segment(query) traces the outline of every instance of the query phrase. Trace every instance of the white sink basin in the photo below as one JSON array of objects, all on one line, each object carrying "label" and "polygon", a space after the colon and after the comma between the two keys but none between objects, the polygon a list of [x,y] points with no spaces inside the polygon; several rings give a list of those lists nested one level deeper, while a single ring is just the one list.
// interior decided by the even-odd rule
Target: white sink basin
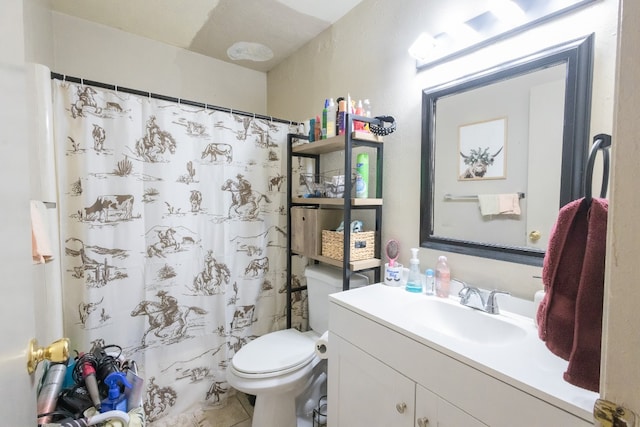
[{"label": "white sink basin", "polygon": [[428,298],[416,302],[407,307],[407,315],[421,327],[430,329],[442,334],[458,339],[486,345],[504,345],[525,338],[527,332],[521,326],[513,322],[505,316],[490,314],[461,305],[455,301],[433,298]]}]

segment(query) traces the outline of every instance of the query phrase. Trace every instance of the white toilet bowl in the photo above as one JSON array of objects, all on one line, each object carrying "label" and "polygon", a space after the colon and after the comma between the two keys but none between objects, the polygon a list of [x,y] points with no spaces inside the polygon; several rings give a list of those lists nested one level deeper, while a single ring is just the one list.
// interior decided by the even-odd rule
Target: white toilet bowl
[{"label": "white toilet bowl", "polygon": [[287,329],[264,335],[247,344],[233,357],[231,365],[227,371],[227,381],[234,389],[256,396],[252,427],[297,427],[296,404],[295,399],[312,381],[314,370],[320,360],[315,354],[315,343],[319,336],[312,332],[302,333],[294,329]]},{"label": "white toilet bowl", "polygon": [[[342,290],[342,271],[332,267],[314,265],[306,268],[309,308],[309,323],[312,330],[304,333],[294,329],[281,330],[264,335],[246,344],[235,354],[227,371],[227,381],[231,387],[242,392],[256,396],[252,427],[297,427],[296,398],[309,387],[318,383],[317,379],[321,376],[326,377],[326,364],[315,353],[315,345],[321,334],[328,330],[328,295]],[[367,276],[354,274],[351,279],[351,288],[368,284]]]}]

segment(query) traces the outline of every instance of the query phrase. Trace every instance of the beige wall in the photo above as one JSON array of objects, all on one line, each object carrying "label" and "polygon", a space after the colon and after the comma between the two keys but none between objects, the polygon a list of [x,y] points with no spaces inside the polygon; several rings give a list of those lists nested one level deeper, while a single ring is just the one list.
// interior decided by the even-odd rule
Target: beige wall
[{"label": "beige wall", "polygon": [[54,61],[52,71],[68,75],[194,101],[260,114],[266,114],[266,74],[221,61],[108,27],[59,13],[52,12],[52,26],[54,45]]},{"label": "beige wall", "polygon": [[[293,55],[268,74],[268,111],[275,116],[303,120],[319,113],[325,98],[343,96],[349,92],[353,98],[370,98],[374,115],[389,114],[398,120],[398,130],[385,139],[383,241],[393,237],[399,239],[403,249],[400,260],[407,264],[410,254],[408,248],[419,246],[420,160],[421,126],[421,90],[551,46],[596,32],[591,135],[602,132],[611,133],[612,127],[617,11],[617,0],[599,0],[592,5],[490,46],[480,51],[421,72],[416,72],[414,61],[406,50],[421,32],[439,33],[443,29],[436,27],[447,18],[441,1],[405,0],[400,3],[377,0],[365,0],[348,15]],[[448,254],[454,276],[478,286],[510,290],[515,295],[532,298],[534,292],[541,288],[540,268],[456,254]],[[420,249],[421,268],[434,265],[439,252]]]}]

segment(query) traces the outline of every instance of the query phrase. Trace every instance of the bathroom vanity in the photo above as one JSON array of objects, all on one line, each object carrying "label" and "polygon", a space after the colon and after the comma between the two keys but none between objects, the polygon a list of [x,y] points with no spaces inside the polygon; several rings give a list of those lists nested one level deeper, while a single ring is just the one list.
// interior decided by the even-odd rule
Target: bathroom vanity
[{"label": "bathroom vanity", "polygon": [[403,427],[449,426],[453,427],[574,426],[593,426],[592,409],[598,394],[571,385],[561,378],[568,363],[553,355],[539,339],[532,319],[502,309],[500,314],[492,315],[460,305],[454,298],[445,299],[407,292],[403,289],[376,284],[362,288],[330,295],[329,337],[328,424],[332,427],[384,426]]}]

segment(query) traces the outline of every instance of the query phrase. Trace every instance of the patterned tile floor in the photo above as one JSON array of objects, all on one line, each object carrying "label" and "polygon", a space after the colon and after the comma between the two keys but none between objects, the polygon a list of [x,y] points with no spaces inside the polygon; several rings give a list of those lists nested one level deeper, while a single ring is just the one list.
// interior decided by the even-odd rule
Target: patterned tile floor
[{"label": "patterned tile floor", "polygon": [[250,403],[246,395],[238,391],[234,396],[229,397],[226,405],[220,408],[210,410],[206,411],[206,419],[211,427],[251,427],[253,411],[253,407]]}]

